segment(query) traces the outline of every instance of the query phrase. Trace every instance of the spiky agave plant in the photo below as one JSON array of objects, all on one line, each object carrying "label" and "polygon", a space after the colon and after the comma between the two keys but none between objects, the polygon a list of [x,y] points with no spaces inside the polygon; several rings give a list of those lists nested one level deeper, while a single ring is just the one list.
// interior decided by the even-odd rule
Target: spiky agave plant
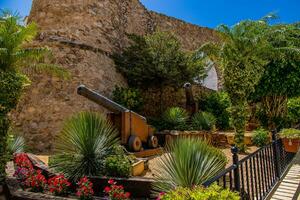
[{"label": "spiky agave plant", "polygon": [[9,155],[13,155],[15,153],[19,153],[24,152],[25,148],[25,141],[23,137],[22,136],[18,136],[10,135],[7,143],[7,151]]},{"label": "spiky agave plant", "polygon": [[177,107],[172,107],[168,109],[164,112],[164,113],[162,117],[163,120],[166,124],[166,128],[175,130],[176,129],[180,129],[184,127],[188,118],[188,114],[184,109]]},{"label": "spiky agave plant", "polygon": [[118,144],[117,133],[116,129],[101,115],[93,112],[82,112],[75,115],[66,121],[62,130],[57,139],[56,146],[56,150],[58,154],[54,158],[52,167],[55,171],[64,173],[66,176],[72,180],[76,180],[80,177],[87,176],[100,175],[102,170],[104,159],[114,146]]},{"label": "spiky agave plant", "polygon": [[196,130],[205,130],[209,131],[213,129],[216,123],[216,119],[214,115],[208,112],[197,112],[192,118],[192,124],[191,124],[193,129]]},{"label": "spiky agave plant", "polygon": [[193,186],[200,185],[207,180],[218,174],[221,170],[225,168],[227,161],[226,157],[223,152],[209,145],[205,141],[195,138],[180,138],[168,144],[166,148],[166,152],[158,161],[157,165],[154,170],[154,176],[156,181],[153,185],[153,189],[155,194],[159,192],[167,192],[178,187],[183,187],[192,188]]}]

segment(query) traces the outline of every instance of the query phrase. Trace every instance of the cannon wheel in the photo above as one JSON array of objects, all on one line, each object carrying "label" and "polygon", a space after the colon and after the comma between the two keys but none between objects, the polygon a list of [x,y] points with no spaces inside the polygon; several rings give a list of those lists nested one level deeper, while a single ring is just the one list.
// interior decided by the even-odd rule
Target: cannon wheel
[{"label": "cannon wheel", "polygon": [[148,139],[148,146],[151,148],[157,148],[158,146],[158,138],[155,136],[149,136]]},{"label": "cannon wheel", "polygon": [[140,151],[142,146],[142,142],[140,138],[138,136],[132,135],[129,138],[129,139],[128,143],[130,151],[137,152],[139,152]]}]

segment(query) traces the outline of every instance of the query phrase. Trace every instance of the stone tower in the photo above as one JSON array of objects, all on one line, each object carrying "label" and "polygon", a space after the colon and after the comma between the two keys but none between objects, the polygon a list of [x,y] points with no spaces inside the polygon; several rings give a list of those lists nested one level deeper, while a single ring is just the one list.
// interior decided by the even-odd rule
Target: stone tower
[{"label": "stone tower", "polygon": [[74,113],[84,110],[95,110],[105,112],[105,109],[94,104],[76,94],[76,89],[79,84],[84,84],[109,96],[116,85],[126,86],[126,80],[116,70],[110,56],[114,52],[120,50],[129,43],[125,33],[147,34],[157,30],[174,32],[181,41],[185,50],[194,50],[206,41],[216,40],[215,32],[210,29],[196,26],[164,15],[149,11],[137,0],[33,0],[32,9],[28,21],[37,23],[39,30],[39,35],[33,45],[40,45],[47,46],[52,49],[55,62],[71,72],[72,78],[68,81],[63,81],[57,78],[43,75],[38,75],[31,77],[33,81],[23,98],[16,111],[12,113],[16,128],[25,136],[27,143],[34,151],[46,153],[52,151],[55,136],[61,128],[63,120]]}]

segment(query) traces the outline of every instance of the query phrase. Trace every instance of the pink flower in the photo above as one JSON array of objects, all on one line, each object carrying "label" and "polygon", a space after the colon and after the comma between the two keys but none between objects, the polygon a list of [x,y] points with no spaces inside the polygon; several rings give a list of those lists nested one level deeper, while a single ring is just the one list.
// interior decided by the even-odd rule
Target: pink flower
[{"label": "pink flower", "polygon": [[111,185],[116,183],[116,181],[115,183],[113,179],[109,179],[108,183],[111,184]]}]

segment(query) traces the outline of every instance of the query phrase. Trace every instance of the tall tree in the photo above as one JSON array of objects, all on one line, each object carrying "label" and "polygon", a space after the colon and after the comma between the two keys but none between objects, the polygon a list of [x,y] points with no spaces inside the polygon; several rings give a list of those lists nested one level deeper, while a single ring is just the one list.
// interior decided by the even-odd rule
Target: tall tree
[{"label": "tall tree", "polygon": [[270,26],[267,35],[267,39],[272,46],[273,50],[269,56],[270,61],[266,67],[263,75],[258,85],[256,86],[255,91],[251,98],[257,101],[261,101],[264,109],[265,114],[268,119],[268,123],[269,129],[273,129],[277,127],[276,121],[285,118],[287,114],[287,102],[288,98],[300,96],[300,23],[296,24],[282,24]]},{"label": "tall tree", "polygon": [[219,65],[223,72],[225,90],[227,91],[232,103],[231,112],[233,125],[235,129],[235,143],[242,151],[245,150],[244,139],[245,126],[247,121],[247,100],[249,96],[254,90],[261,78],[264,72],[264,68],[268,62],[267,53],[270,46],[266,40],[265,34],[267,30],[268,25],[266,20],[262,20],[260,21],[243,21],[232,27],[222,25],[216,29],[220,34],[222,41],[218,43],[208,43],[202,46],[199,50],[199,54],[204,54]]},{"label": "tall tree", "polygon": [[20,25],[19,21],[19,17],[8,12],[4,11],[0,17],[0,92],[0,166],[0,184],[5,183],[5,172],[7,149],[7,136],[10,123],[8,113],[17,106],[18,101],[22,93],[23,86],[30,84],[30,80],[26,75],[27,72],[32,73],[38,73],[42,71],[64,77],[68,77],[68,73],[64,70],[55,65],[48,64],[44,61],[51,56],[48,48],[31,48],[28,43],[33,40],[37,33],[37,28],[36,24],[32,23],[26,26]]}]

